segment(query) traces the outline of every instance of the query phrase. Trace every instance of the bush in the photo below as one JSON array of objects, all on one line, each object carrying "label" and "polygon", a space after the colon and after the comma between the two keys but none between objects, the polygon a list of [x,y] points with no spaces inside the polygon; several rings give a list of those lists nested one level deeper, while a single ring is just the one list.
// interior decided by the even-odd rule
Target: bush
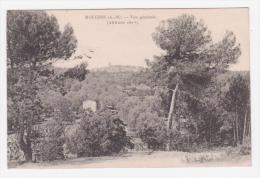
[{"label": "bush", "polygon": [[227,147],[225,151],[226,156],[231,157],[235,157],[243,155],[250,155],[251,153],[251,144],[249,136],[248,138],[245,138],[244,143],[241,145],[236,146],[238,147]]},{"label": "bush", "polygon": [[250,155],[251,153],[251,141],[249,137],[245,138],[245,139],[243,144],[239,146],[239,154],[242,155]]},{"label": "bush", "polygon": [[82,64],[75,66],[75,67],[68,70],[63,74],[64,76],[65,77],[75,79],[81,81],[85,80],[86,75],[89,71],[85,68],[87,68],[87,63],[82,63]]},{"label": "bush", "polygon": [[7,138],[8,142],[7,153],[7,157],[9,162],[13,161],[18,162],[20,163],[25,161],[24,155],[20,148],[18,143],[17,136],[16,134],[11,134],[10,136],[9,134]]},{"label": "bush", "polygon": [[55,160],[64,159],[63,148],[63,143],[62,139],[57,140],[53,139],[51,140],[46,140],[41,143],[41,156],[43,161],[51,161]]},{"label": "bush", "polygon": [[166,133],[166,129],[160,129],[160,127],[144,127],[143,129],[139,130],[139,135],[142,141],[147,144],[148,148],[148,149],[159,150],[164,150],[166,146],[166,137],[167,137]]},{"label": "bush", "polygon": [[66,141],[66,144],[71,153],[75,154],[79,157],[86,156],[97,156],[110,155],[114,153],[118,153],[126,147],[132,148],[133,144],[131,143],[131,139],[126,135],[125,126],[126,126],[117,116],[110,111],[100,111],[100,112],[96,114],[90,113],[84,113],[81,120],[74,133],[69,136]]},{"label": "bush", "polygon": [[54,120],[50,120],[46,126],[46,132],[44,136],[44,139],[40,141],[38,149],[39,149],[40,155],[42,160],[45,161],[51,161],[60,159],[64,159],[63,148],[63,146],[65,142],[64,133],[64,129],[62,125],[62,123],[59,123]]}]

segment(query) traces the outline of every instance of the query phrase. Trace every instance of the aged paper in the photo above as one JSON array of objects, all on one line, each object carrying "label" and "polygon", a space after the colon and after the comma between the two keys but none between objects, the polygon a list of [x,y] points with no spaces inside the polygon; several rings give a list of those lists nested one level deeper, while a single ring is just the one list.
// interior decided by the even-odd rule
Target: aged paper
[{"label": "aged paper", "polygon": [[7,10],[7,128],[8,133],[7,144],[8,168],[14,168],[126,168],[163,168],[186,167],[218,167],[251,166],[251,117],[250,84],[249,8],[244,8],[170,9],[102,9],[70,10]]}]

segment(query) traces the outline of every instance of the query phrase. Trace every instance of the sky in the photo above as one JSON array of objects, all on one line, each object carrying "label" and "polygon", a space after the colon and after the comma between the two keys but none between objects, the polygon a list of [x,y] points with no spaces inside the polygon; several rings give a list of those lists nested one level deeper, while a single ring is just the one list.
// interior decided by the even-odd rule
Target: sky
[{"label": "sky", "polygon": [[[87,61],[89,64],[89,68],[93,68],[104,67],[110,65],[126,65],[145,66],[145,59],[153,59],[153,56],[163,54],[163,51],[158,47],[152,39],[152,34],[161,21],[171,18],[175,18],[183,14],[183,13],[192,14],[198,19],[202,19],[212,34],[213,41],[217,42],[217,41],[221,40],[227,30],[234,32],[241,47],[242,54],[240,56],[237,64],[231,66],[231,70],[249,70],[249,33],[248,8],[226,8],[224,9],[126,9],[122,10],[118,9],[102,10],[63,10],[47,11],[48,14],[54,15],[57,19],[62,31],[67,23],[70,23],[74,30],[74,33],[78,41],[78,47],[75,55],[83,55],[84,58],[80,60],[71,60],[67,61],[61,60],[57,61],[54,65],[60,67],[72,67],[83,61]],[[110,22],[115,20],[124,22],[126,24],[109,24]],[[127,24],[130,20],[133,24]],[[108,18],[110,17],[115,18],[111,20]]]}]

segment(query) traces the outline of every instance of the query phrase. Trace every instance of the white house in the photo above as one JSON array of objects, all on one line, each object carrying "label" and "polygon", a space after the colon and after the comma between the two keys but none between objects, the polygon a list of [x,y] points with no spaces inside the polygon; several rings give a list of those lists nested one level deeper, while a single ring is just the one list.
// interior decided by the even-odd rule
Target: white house
[{"label": "white house", "polygon": [[97,108],[97,102],[92,100],[85,100],[83,103],[83,109],[87,109],[85,110],[89,109],[93,111],[94,112],[96,112]]}]

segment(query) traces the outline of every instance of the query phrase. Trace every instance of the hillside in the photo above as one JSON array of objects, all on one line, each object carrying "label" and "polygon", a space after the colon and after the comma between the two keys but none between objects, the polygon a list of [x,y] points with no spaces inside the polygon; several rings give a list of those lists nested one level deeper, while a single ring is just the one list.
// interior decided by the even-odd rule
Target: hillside
[{"label": "hillside", "polygon": [[232,77],[234,77],[240,75],[246,78],[250,81],[250,71],[228,71],[228,72],[221,74],[216,77],[217,82],[225,84],[223,83],[229,83],[228,80]]},{"label": "hillside", "polygon": [[136,66],[132,66],[116,65],[112,65],[110,66],[104,67],[91,69],[91,71],[97,72],[98,71],[104,71],[112,73],[127,72],[135,72],[133,73],[139,72],[145,69],[144,67]]}]

